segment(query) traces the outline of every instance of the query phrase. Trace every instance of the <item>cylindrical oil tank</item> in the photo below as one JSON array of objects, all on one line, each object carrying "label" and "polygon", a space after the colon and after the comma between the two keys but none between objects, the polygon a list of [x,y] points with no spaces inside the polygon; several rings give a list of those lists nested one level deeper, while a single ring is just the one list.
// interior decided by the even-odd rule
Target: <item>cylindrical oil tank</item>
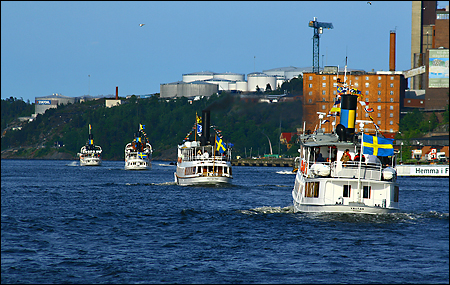
[{"label": "cylindrical oil tank", "polygon": [[248,74],[247,79],[248,77],[248,91],[256,91],[256,87],[258,86],[261,91],[265,91],[266,89],[267,84],[270,84],[272,90],[276,90],[276,76],[270,75],[265,74],[260,72],[256,72]]},{"label": "cylindrical oil tank", "polygon": [[236,87],[236,82],[230,82],[228,85],[229,90],[231,91],[235,91],[237,90]]},{"label": "cylindrical oil tank", "polygon": [[245,76],[244,74],[240,74],[236,73],[227,72],[225,73],[214,73],[213,78],[216,79],[223,79],[231,81],[241,81],[245,80]]},{"label": "cylindrical oil tank", "polygon": [[229,90],[229,86],[230,80],[223,79],[217,78],[218,79],[213,79],[205,80],[205,82],[213,84],[217,84],[219,86],[219,90],[221,91],[223,90],[227,91]]},{"label": "cylindrical oil tank", "polygon": [[182,77],[183,78],[182,81],[187,83],[197,81],[203,80],[212,79],[214,75],[214,73],[209,71],[201,71],[203,72],[198,72],[187,74],[183,74]]},{"label": "cylindrical oil tank", "polygon": [[246,81],[237,81],[236,84],[236,89],[237,91],[246,92],[248,91],[248,82]]}]

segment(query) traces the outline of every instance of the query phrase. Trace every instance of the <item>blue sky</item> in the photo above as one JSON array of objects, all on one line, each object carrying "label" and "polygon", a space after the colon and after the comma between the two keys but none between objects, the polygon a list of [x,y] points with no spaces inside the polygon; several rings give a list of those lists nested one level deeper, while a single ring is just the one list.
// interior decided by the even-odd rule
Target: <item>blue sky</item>
[{"label": "blue sky", "polygon": [[[307,25],[315,16],[319,22],[332,22],[334,29],[324,31],[320,39],[320,65],[336,65],[343,67],[347,55],[349,68],[367,70],[389,70],[389,31],[396,29],[396,70],[410,70],[411,18],[411,1],[371,1],[371,6],[365,1],[248,1],[206,1],[192,2],[188,1],[86,2],[24,2],[1,1],[1,98],[17,97],[34,102],[35,97],[47,96],[56,93],[73,97],[89,94],[93,96],[115,94],[115,87],[119,86],[119,96],[160,93],[160,84],[181,81],[183,74],[202,71],[242,73],[246,79],[248,73],[286,66],[304,67],[312,66],[312,43],[313,29]],[[438,8],[444,8],[450,1],[438,1]]]}]

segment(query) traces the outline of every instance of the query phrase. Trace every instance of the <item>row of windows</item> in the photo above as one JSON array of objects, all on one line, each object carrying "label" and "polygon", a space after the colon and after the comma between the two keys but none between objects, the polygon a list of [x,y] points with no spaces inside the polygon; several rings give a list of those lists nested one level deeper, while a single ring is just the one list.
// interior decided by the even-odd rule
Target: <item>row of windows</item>
[{"label": "row of windows", "polygon": [[[367,81],[365,84],[365,87],[369,87],[370,85]],[[324,83],[326,82],[322,83],[322,87],[325,88],[326,88],[326,83]],[[359,87],[359,85],[357,82],[355,83],[354,84],[355,87]],[[308,86],[310,88],[314,87],[312,86],[314,85],[310,83]],[[333,83],[333,87],[337,87],[337,83]],[[382,87],[381,83],[378,83],[378,87],[380,88]],[[394,87],[394,83],[391,83],[390,86],[392,88]]]},{"label": "row of windows", "polygon": [[[327,79],[327,76],[322,76],[322,79],[325,80]],[[359,76],[356,76],[354,77],[356,81],[357,80],[359,79]],[[313,80],[313,76],[309,76],[309,80]],[[333,76],[333,80],[337,80],[337,76]],[[369,80],[369,76],[365,76],[365,80]],[[394,80],[394,76],[390,76],[390,80]],[[381,80],[382,78],[382,76],[378,76],[378,80]]]},{"label": "row of windows", "polygon": [[[322,93],[324,95],[326,95],[326,90],[323,90]],[[390,91],[390,95],[394,95],[394,91]],[[334,95],[337,95],[337,93],[335,89],[333,92]],[[365,95],[369,95],[369,91],[367,91],[366,90]],[[307,94],[311,95],[314,93],[311,91]],[[382,94],[381,91],[378,91],[378,95],[381,95]],[[393,102],[393,100],[391,97],[391,102]],[[366,100],[368,100],[367,97]]]}]

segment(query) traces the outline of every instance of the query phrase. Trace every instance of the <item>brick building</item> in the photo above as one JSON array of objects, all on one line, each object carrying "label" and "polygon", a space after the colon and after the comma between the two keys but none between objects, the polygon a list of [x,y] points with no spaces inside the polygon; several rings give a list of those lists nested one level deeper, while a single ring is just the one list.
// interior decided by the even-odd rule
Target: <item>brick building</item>
[{"label": "brick building", "polygon": [[[393,137],[399,128],[400,110],[403,106],[403,98],[405,97],[406,81],[402,72],[380,71],[376,73],[369,73],[359,72],[351,74],[347,73],[347,82],[351,88],[356,88],[362,92],[357,101],[363,101],[369,104],[369,107],[374,109],[372,113],[367,113],[358,102],[356,116],[356,120],[365,120],[370,121],[369,115],[373,118],[374,122],[380,127],[382,133],[387,137]],[[314,131],[318,126],[318,117],[317,112],[322,112],[328,114],[332,107],[337,94],[338,78],[343,82],[344,80],[344,72],[335,73],[303,73],[303,120],[305,123],[305,130]],[[365,124],[365,132],[371,133],[375,133],[375,127],[371,124]],[[321,125],[325,132],[330,132],[333,126],[331,122]],[[336,125],[339,124],[339,117],[336,117]],[[334,117],[330,117],[329,120],[334,122]]]}]

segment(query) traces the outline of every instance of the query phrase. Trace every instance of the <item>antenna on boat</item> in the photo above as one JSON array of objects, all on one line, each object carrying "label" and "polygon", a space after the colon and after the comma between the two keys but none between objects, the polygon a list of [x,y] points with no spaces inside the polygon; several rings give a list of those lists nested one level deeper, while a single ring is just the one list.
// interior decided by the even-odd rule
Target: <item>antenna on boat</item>
[{"label": "antenna on boat", "polygon": [[322,123],[322,119],[325,117],[323,116],[327,114],[326,113],[318,112],[315,113],[319,114],[319,125],[318,130],[322,129],[321,128]]}]

